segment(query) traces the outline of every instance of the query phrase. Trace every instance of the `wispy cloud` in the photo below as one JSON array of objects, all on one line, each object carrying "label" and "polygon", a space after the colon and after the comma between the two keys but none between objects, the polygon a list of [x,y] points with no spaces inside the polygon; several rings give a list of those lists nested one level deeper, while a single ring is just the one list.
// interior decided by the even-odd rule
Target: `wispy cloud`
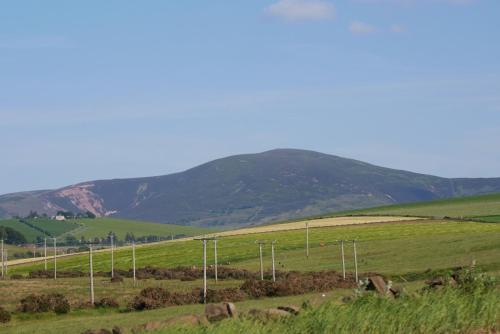
[{"label": "wispy cloud", "polygon": [[0,36],[0,49],[30,49],[53,48],[67,48],[74,47],[74,44],[65,38],[58,36],[47,36],[25,37],[12,37]]},{"label": "wispy cloud", "polygon": [[306,20],[313,21],[331,19],[335,17],[335,7],[331,2],[324,0],[279,0],[279,1],[267,7],[265,12],[269,15],[292,21],[302,21]]},{"label": "wispy cloud", "polygon": [[399,24],[394,24],[389,28],[390,32],[395,33],[402,33],[406,32],[406,28],[403,26]]},{"label": "wispy cloud", "polygon": [[352,21],[349,26],[349,31],[354,34],[360,35],[364,35],[376,33],[379,29],[373,25],[360,21]]}]

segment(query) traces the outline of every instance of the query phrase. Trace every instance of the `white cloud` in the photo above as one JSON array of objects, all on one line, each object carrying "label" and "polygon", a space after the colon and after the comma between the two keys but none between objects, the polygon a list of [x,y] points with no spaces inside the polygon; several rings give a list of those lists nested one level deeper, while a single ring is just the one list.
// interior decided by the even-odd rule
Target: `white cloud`
[{"label": "white cloud", "polygon": [[390,27],[390,31],[393,33],[402,33],[406,32],[406,28],[403,26],[398,24],[394,24]]},{"label": "white cloud", "polygon": [[325,20],[334,18],[335,14],[335,8],[333,4],[325,0],[280,0],[266,8],[266,13],[273,16],[282,18],[293,21],[306,20]]},{"label": "white cloud", "polygon": [[379,30],[376,27],[367,23],[359,21],[354,21],[350,23],[349,27],[349,31],[354,34],[361,34],[359,35],[371,34],[375,33]]}]

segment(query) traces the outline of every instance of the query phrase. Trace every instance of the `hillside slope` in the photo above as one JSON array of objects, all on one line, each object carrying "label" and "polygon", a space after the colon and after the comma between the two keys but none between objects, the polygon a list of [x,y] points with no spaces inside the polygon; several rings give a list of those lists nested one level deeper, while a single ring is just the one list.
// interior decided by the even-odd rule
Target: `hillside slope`
[{"label": "hillside slope", "polygon": [[490,194],[488,195],[465,197],[407,204],[395,205],[345,212],[345,214],[364,214],[368,215],[372,214],[381,215],[395,215],[416,216],[442,218],[444,217],[463,218],[476,218],[487,221],[496,222],[500,222],[500,194]]},{"label": "hillside slope", "polygon": [[500,192],[500,178],[486,179],[449,179],[380,167],[358,161],[310,151],[287,149],[278,149],[257,154],[237,155],[213,161],[180,173],[154,177],[92,181],[55,190],[20,193],[0,196],[0,215],[26,214],[30,210],[52,214],[59,209],[75,211],[91,211],[100,216],[114,216],[123,218],[188,225],[234,227],[307,216],[328,212],[479,194]]}]

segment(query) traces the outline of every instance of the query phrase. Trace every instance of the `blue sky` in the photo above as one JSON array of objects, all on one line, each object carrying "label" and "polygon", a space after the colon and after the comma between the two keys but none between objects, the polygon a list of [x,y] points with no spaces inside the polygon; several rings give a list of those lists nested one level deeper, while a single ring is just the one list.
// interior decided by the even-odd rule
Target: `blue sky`
[{"label": "blue sky", "polygon": [[280,147],[309,149],[358,159],[385,166],[450,177],[500,176],[500,1],[493,0],[367,0],[137,1],[5,0],[0,8],[0,193],[57,187],[93,179],[158,175],[179,171],[209,160],[233,154],[257,152]]}]

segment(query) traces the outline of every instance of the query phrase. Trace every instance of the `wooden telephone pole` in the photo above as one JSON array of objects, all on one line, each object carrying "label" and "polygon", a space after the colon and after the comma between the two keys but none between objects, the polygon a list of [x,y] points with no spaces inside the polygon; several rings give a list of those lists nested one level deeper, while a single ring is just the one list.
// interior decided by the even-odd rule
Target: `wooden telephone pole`
[{"label": "wooden telephone pole", "polygon": [[203,299],[204,303],[206,303],[207,291],[207,241],[213,240],[215,243],[215,253],[214,251],[215,259],[215,276],[217,281],[217,252],[216,243],[217,237],[202,237],[200,238],[195,238],[195,240],[201,240],[203,245],[203,295]]}]

